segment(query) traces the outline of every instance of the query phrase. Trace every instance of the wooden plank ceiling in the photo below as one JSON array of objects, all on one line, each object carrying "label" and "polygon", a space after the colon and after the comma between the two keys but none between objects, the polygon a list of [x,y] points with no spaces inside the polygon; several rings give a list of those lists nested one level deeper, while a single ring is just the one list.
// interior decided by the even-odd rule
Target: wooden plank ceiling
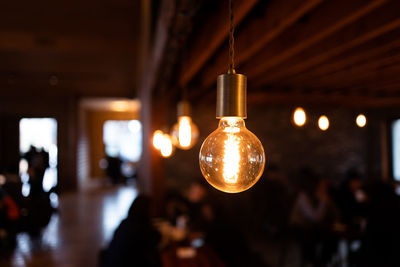
[{"label": "wooden plank ceiling", "polygon": [[[400,106],[400,1],[394,0],[233,0],[235,16],[235,60],[237,72],[248,76],[249,101],[259,102],[285,103],[289,102],[328,103],[367,106]],[[63,1],[41,0],[37,1],[19,0],[0,3],[0,91],[2,96],[58,95],[127,97],[135,95],[136,85],[144,83],[137,80],[140,60],[138,54],[140,36],[141,1],[131,0],[79,0]],[[150,53],[147,58],[152,71],[140,78],[153,86],[154,94],[169,94],[178,99],[180,88],[187,88],[189,95],[192,99],[207,99],[215,96],[215,82],[218,75],[226,72],[228,65],[228,1],[186,0],[152,0],[152,20],[157,16],[164,19],[152,24]]]},{"label": "wooden plank ceiling", "polygon": [[65,95],[86,96],[133,96],[135,88],[136,65],[139,30],[139,23],[140,1],[130,0],[76,0],[64,1],[42,0],[36,1],[20,0],[18,1],[3,1],[0,5],[0,88],[1,96],[35,96],[39,95],[60,96]]},{"label": "wooden plank ceiling", "polygon": [[[234,0],[236,22],[235,39],[236,71],[248,76],[249,101],[283,103],[288,102],[327,103],[366,106],[400,106],[400,0],[272,0],[268,1],[244,0]],[[226,72],[228,65],[228,1],[202,1],[201,7],[193,19],[193,29],[188,38],[174,82],[179,81],[179,87],[187,87],[193,100],[205,95],[215,95],[215,82],[218,75]]]}]

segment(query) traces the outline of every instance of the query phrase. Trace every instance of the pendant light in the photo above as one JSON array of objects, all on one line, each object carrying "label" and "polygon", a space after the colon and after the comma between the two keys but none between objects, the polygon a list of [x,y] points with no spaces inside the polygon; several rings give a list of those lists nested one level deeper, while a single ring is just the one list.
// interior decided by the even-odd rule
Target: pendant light
[{"label": "pendant light", "polygon": [[320,130],[324,131],[328,130],[328,129],[330,125],[330,123],[328,117],[324,115],[320,116],[320,117],[318,121],[318,126],[320,129]]},{"label": "pendant light", "polygon": [[171,136],[173,144],[177,147],[184,150],[188,150],[194,146],[198,138],[199,134],[198,127],[194,124],[190,115],[191,108],[189,102],[185,101],[178,102],[178,122],[172,127]]},{"label": "pendant light", "polygon": [[173,154],[174,150],[174,146],[173,146],[171,138],[169,134],[164,133],[163,136],[160,148],[160,153],[162,157],[167,158],[171,156]]},{"label": "pendant light", "polygon": [[164,133],[160,130],[156,130],[153,134],[152,142],[154,147],[156,150],[160,150],[163,140],[163,137]]},{"label": "pendant light", "polygon": [[359,114],[356,118],[356,123],[358,127],[362,128],[366,126],[367,122],[366,116],[363,114]]},{"label": "pendant light", "polygon": [[233,61],[234,54],[233,23],[233,15],[232,0],[229,3],[230,23],[229,46],[229,55],[230,59],[229,70],[227,74],[219,75],[217,79],[217,99],[216,118],[220,119],[218,128],[206,138],[202,145],[199,156],[200,169],[204,177],[212,186],[221,191],[229,193],[236,193],[244,191],[253,186],[260,178],[263,172],[265,164],[265,156],[263,147],[258,138],[245,127],[244,120],[247,116],[246,101],[247,79],[245,75],[235,73]]},{"label": "pendant light", "polygon": [[153,134],[152,142],[155,149],[159,151],[160,155],[165,158],[166,158],[170,157],[173,153],[174,152],[174,148],[170,135],[160,130],[156,130]]},{"label": "pendant light", "polygon": [[293,122],[296,126],[300,127],[304,126],[307,120],[307,117],[305,112],[303,108],[299,107],[298,108],[297,107],[293,113],[293,117],[292,118]]}]

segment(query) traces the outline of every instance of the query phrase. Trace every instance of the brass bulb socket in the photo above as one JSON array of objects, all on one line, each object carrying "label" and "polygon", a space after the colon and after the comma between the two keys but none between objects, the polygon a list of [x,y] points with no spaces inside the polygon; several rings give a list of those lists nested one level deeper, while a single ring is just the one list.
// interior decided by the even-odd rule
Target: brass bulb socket
[{"label": "brass bulb socket", "polygon": [[178,103],[177,108],[177,114],[178,118],[182,116],[190,116],[191,114],[191,107],[188,101],[182,101]]},{"label": "brass bulb socket", "polygon": [[224,74],[218,76],[217,81],[217,95],[216,114],[216,118],[219,119],[223,117],[236,117],[247,118],[247,78],[245,75],[232,73]]}]

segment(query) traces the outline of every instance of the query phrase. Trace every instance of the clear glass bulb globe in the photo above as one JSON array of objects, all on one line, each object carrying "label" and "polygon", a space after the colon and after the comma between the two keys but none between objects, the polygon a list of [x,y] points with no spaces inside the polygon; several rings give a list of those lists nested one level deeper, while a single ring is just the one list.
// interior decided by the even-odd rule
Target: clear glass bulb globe
[{"label": "clear glass bulb globe", "polygon": [[205,178],[212,186],[221,191],[229,193],[238,193],[246,190],[253,186],[260,178],[263,172],[265,164],[265,156],[263,147],[258,138],[245,127],[244,119],[237,117],[225,117],[220,120],[218,128],[206,138],[202,145],[199,156],[200,168],[202,173]]},{"label": "clear glass bulb globe", "polygon": [[155,149],[160,150],[162,142],[163,142],[163,137],[164,133],[160,130],[156,130],[153,134],[153,145]]},{"label": "clear glass bulb globe", "polygon": [[198,138],[199,134],[198,128],[193,122],[190,116],[180,116],[177,123],[173,126],[171,134],[172,141],[175,146],[181,149],[187,150],[188,149],[192,148],[195,144]]},{"label": "clear glass bulb globe", "polygon": [[170,157],[173,153],[174,152],[174,148],[170,137],[168,134],[164,134],[162,138],[160,148],[160,152],[162,157],[166,158]]}]

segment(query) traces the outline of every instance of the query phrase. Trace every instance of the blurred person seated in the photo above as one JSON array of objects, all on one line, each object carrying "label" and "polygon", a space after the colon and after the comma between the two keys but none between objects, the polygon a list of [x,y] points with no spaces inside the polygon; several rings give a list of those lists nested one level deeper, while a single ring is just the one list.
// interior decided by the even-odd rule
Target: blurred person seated
[{"label": "blurred person seated", "polygon": [[365,234],[362,244],[360,262],[359,266],[366,267],[378,266],[383,267],[391,267],[400,266],[400,259],[399,255],[400,247],[400,199],[398,195],[396,195],[394,187],[391,185],[382,181],[376,181],[369,185],[366,190],[367,196],[367,222]]},{"label": "blurred person seated", "polygon": [[23,195],[22,194],[22,184],[21,179],[19,175],[18,165],[16,164],[11,164],[11,165],[7,167],[3,173],[4,173],[5,180],[5,184],[3,186],[4,189],[7,193],[16,203],[19,207],[23,207],[25,199]]},{"label": "blurred person seated", "polygon": [[338,218],[338,212],[329,194],[329,181],[319,178],[312,170],[304,169],[299,173],[299,184],[300,190],[294,203],[290,219],[290,223],[294,230],[301,247],[303,264],[311,264],[315,266],[326,266],[331,259],[337,248],[337,239],[333,232],[333,226]]},{"label": "blurred person seated", "polygon": [[210,225],[213,221],[214,217],[214,213],[212,205],[208,198],[208,189],[206,183],[202,181],[196,181],[191,184],[187,193],[188,213],[188,222],[190,230],[199,234],[207,232]]},{"label": "blurred person seated", "polygon": [[0,174],[0,249],[11,249],[15,247],[16,243],[17,223],[20,216],[19,208],[15,201],[9,196],[2,186],[3,186],[6,181],[6,177]]},{"label": "blurred person seated", "polygon": [[351,170],[347,172],[347,176],[345,180],[335,195],[335,199],[339,209],[341,213],[341,221],[348,226],[351,230],[355,230],[360,227],[360,222],[365,215],[365,207],[366,195],[363,188],[363,182],[362,177],[357,171]]},{"label": "blurred person seated", "polygon": [[334,193],[333,196],[340,211],[340,221],[343,229],[342,236],[347,243],[347,260],[349,265],[352,266],[356,265],[358,261],[360,251],[359,251],[362,238],[365,230],[366,218],[366,194],[364,189],[364,185],[362,177],[356,170],[351,169],[347,173],[344,181]]},{"label": "blurred person seated", "polygon": [[127,218],[123,220],[116,230],[108,248],[100,253],[100,267],[126,267],[130,266],[151,267],[161,266],[158,250],[158,246],[160,239],[160,235],[151,223],[151,201],[149,197],[145,196],[138,196],[134,201],[129,210]]},{"label": "blurred person seated", "polygon": [[263,233],[270,237],[276,238],[280,235],[286,232],[290,213],[294,200],[287,181],[284,176],[280,173],[278,166],[270,164],[263,177],[256,184],[252,193],[252,205],[255,209],[254,214],[254,234],[261,238],[260,233]]}]

